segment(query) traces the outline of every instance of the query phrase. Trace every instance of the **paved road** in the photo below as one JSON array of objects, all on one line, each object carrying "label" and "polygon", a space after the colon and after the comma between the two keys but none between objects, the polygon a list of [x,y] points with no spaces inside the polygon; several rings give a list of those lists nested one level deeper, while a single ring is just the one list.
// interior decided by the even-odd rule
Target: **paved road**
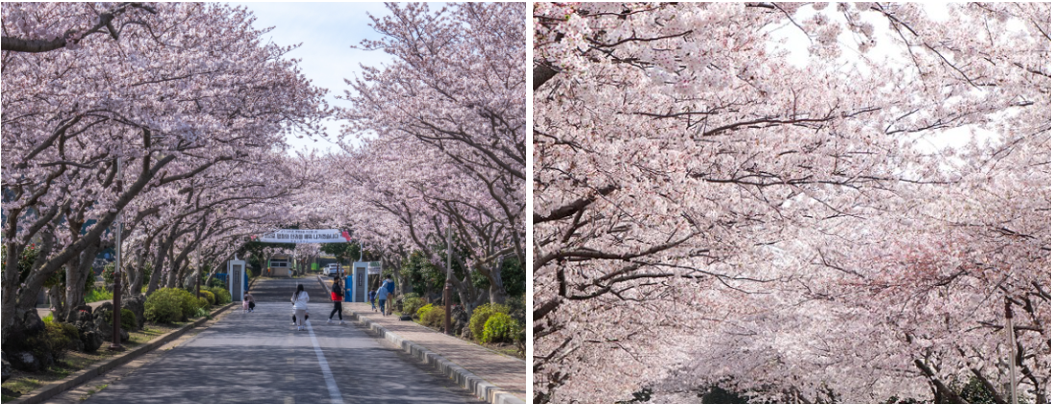
[{"label": "paved road", "polygon": [[[482,403],[478,399],[451,381],[348,321],[346,326],[325,324],[333,305],[315,279],[299,279],[260,281],[252,290],[257,302],[256,312],[248,314],[236,311],[184,344],[170,350],[155,362],[146,365],[88,398],[85,403]],[[298,332],[292,324],[290,298],[297,283],[303,283],[311,297],[309,331]]]}]

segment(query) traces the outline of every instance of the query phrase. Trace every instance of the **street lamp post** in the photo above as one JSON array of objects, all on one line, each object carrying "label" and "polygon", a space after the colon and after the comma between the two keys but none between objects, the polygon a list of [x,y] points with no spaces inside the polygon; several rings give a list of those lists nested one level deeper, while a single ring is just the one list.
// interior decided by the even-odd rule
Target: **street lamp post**
[{"label": "street lamp post", "polygon": [[[121,234],[123,226],[122,221],[122,214],[118,213],[117,217],[116,238],[116,258],[113,275],[114,276],[113,299],[113,315],[112,319],[113,325],[113,330],[111,344],[109,348],[115,351],[124,350],[120,342],[121,292],[122,289],[121,284],[122,275],[121,268],[122,261],[121,238]],[[121,158],[117,157],[117,180],[116,185],[118,197],[123,192],[122,173],[121,174],[122,165]]]}]

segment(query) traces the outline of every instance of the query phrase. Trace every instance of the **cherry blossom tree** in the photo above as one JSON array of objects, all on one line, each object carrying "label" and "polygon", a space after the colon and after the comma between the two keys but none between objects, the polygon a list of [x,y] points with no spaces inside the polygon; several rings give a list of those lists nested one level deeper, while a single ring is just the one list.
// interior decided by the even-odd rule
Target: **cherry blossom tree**
[{"label": "cherry blossom tree", "polygon": [[[525,76],[521,62],[525,56],[524,3],[463,3],[432,11],[427,4],[388,5],[391,16],[373,19],[373,28],[384,36],[382,40],[361,42],[360,49],[385,51],[396,59],[385,67],[365,67],[361,77],[348,81],[351,87],[344,97],[351,105],[341,113],[348,123],[344,133],[345,154],[329,157],[326,166],[337,170],[331,184],[341,193],[319,198],[313,209],[325,213],[344,212],[331,221],[348,225],[365,249],[380,253],[387,269],[396,269],[414,251],[423,252],[436,266],[445,271],[447,253],[458,264],[451,282],[468,310],[484,301],[503,303],[507,295],[500,271],[504,258],[525,259]],[[485,291],[474,287],[473,275],[485,277],[490,285]]]},{"label": "cherry blossom tree", "polygon": [[[74,258],[92,258],[88,250],[99,245],[118,216],[141,195],[175,204],[186,180],[198,177],[221,163],[249,162],[284,149],[284,136],[297,131],[318,132],[318,121],[328,113],[321,98],[325,91],[311,86],[291,61],[282,57],[290,49],[262,43],[247,11],[220,5],[175,3],[128,7],[121,15],[147,10],[149,24],[121,23],[119,42],[96,35],[81,35],[75,46],[38,53],[5,49],[2,56],[4,68],[3,176],[5,221],[4,232],[5,255],[18,256],[30,241],[42,240],[47,252],[24,280],[10,266],[4,270],[3,326],[11,327],[25,310],[31,307],[42,282],[63,266],[79,274]],[[45,41],[57,28],[81,33],[85,5],[59,4],[45,6],[4,4],[5,37]],[[132,222],[151,221],[150,216],[161,214],[163,204],[139,202]],[[75,232],[64,214],[74,221],[97,220],[82,233]],[[165,245],[186,233],[171,225]],[[203,224],[208,221],[198,217],[189,223]],[[125,170],[116,170],[119,161]]]},{"label": "cherry blossom tree", "polygon": [[[659,401],[681,401],[716,384],[749,395],[754,401],[805,402],[875,402],[893,397],[955,401],[951,383],[976,376],[995,393],[1007,354],[995,344],[998,305],[983,296],[1007,288],[998,278],[954,279],[963,252],[998,276],[1027,268],[1048,276],[1048,201],[1041,192],[1027,205],[1033,226],[1009,227],[1002,242],[1017,241],[1021,250],[996,260],[994,246],[964,248],[997,234],[996,219],[1023,218],[1005,210],[1005,203],[972,200],[973,222],[947,218],[948,208],[988,193],[976,188],[997,155],[1020,150],[1019,163],[1004,167],[1006,177],[1044,179],[1021,184],[1048,193],[1049,79],[1048,5],[1001,7],[977,4],[951,7],[948,21],[931,19],[920,5],[803,6],[774,3],[718,4],[535,4],[534,159],[534,379],[536,402],[604,402],[625,399],[645,385],[659,389]],[[1032,373],[1030,400],[1048,399],[1048,321],[1031,324],[1020,365]],[[1048,278],[1023,277],[1009,299],[1034,321],[1048,313]],[[925,151],[927,141],[949,129],[992,132],[997,141],[962,151]],[[809,42],[807,62],[796,65],[778,33],[789,30]],[[932,321],[952,309],[956,313],[941,323]],[[984,238],[961,229],[967,223]]]},{"label": "cherry blossom tree", "polygon": [[389,7],[392,16],[374,19],[373,28],[385,36],[383,40],[363,42],[360,47],[369,50],[383,50],[396,58],[396,62],[384,68],[364,67],[363,77],[348,82],[353,89],[344,97],[353,104],[344,115],[350,121],[346,134],[378,134],[381,138],[372,142],[387,142],[385,138],[407,138],[428,147],[422,149],[445,156],[451,166],[476,179],[486,196],[487,205],[497,205],[492,214],[508,230],[514,255],[524,260],[525,214],[525,102],[522,97],[526,82],[521,62],[525,58],[524,27],[517,23],[525,12],[523,3],[466,3],[453,5],[433,13],[425,3]]}]

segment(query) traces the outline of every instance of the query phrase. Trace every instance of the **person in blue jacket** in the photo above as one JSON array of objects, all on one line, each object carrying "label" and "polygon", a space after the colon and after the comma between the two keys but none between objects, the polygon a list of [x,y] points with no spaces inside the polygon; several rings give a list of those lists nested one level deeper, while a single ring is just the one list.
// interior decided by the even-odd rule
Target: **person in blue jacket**
[{"label": "person in blue jacket", "polygon": [[[394,283],[389,275],[389,277],[386,277],[382,284],[383,287],[386,291],[386,297],[389,303],[393,303],[393,299],[395,291]],[[382,313],[387,316],[387,313],[383,311],[382,307]]]},{"label": "person in blue jacket", "polygon": [[384,284],[381,284],[380,288],[377,291],[377,300],[379,303],[380,312],[384,315],[386,315],[385,305],[388,294]]},{"label": "person in blue jacket", "polygon": [[368,293],[368,300],[370,304],[373,311],[377,311],[377,307],[375,299],[376,299],[376,290],[370,290]]}]

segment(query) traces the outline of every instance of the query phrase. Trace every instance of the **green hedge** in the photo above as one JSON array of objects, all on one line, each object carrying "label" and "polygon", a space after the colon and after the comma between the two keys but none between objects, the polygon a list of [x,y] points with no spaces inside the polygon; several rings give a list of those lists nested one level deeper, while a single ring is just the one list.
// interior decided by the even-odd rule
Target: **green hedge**
[{"label": "green hedge", "polygon": [[193,317],[197,312],[200,307],[196,296],[192,293],[182,289],[175,289],[180,297],[180,302],[182,313],[184,317],[181,321],[186,321],[189,317]]},{"label": "green hedge", "polygon": [[184,316],[182,302],[182,296],[179,289],[163,288],[152,293],[147,299],[144,306],[145,310],[144,314],[147,320],[156,323],[170,323],[182,320]]},{"label": "green hedge", "polygon": [[413,293],[409,293],[404,295],[403,301],[402,312],[403,314],[416,315],[418,311],[424,304],[423,300],[417,294]]},{"label": "green hedge", "polygon": [[469,327],[472,333],[472,337],[478,340],[483,336],[485,325],[488,320],[493,314],[500,313],[508,314],[510,312],[508,306],[497,304],[488,303],[480,306],[474,310],[470,322]]},{"label": "green hedge", "polygon": [[431,304],[427,304],[418,308],[416,312],[415,312],[418,320],[422,320],[423,319],[425,314],[429,312],[433,307],[433,305]]},{"label": "green hedge", "polygon": [[[421,324],[432,327],[439,328],[443,327],[445,313],[445,309],[442,307],[432,306],[430,304],[420,309],[423,313],[419,312]],[[426,307],[428,309],[424,311]]]},{"label": "green hedge", "polygon": [[221,287],[213,287],[208,290],[213,293],[215,297],[215,305],[224,305],[231,302],[231,297],[229,292],[225,288]]},{"label": "green hedge", "polygon": [[514,337],[514,333],[517,329],[518,323],[505,313],[494,313],[486,322],[480,340],[481,342],[486,343],[511,341]]},{"label": "green hedge", "polygon": [[216,295],[212,292],[208,290],[202,289],[201,291],[200,289],[201,297],[205,299],[206,299],[209,305],[211,306],[216,304]]},{"label": "green hedge", "polygon": [[[121,308],[121,327],[126,331],[130,332],[138,330],[138,324],[135,315],[131,310],[126,308]],[[106,323],[112,325],[112,315],[113,313],[112,310],[105,312],[105,319]]]},{"label": "green hedge", "polygon": [[[199,316],[202,310],[206,311],[211,307],[206,296],[198,298],[191,292],[176,288],[163,288],[156,291],[147,298],[145,305],[145,315],[148,320],[157,323],[169,323],[177,321],[185,321],[189,318]],[[122,314],[122,325],[123,323],[123,312]]]}]

